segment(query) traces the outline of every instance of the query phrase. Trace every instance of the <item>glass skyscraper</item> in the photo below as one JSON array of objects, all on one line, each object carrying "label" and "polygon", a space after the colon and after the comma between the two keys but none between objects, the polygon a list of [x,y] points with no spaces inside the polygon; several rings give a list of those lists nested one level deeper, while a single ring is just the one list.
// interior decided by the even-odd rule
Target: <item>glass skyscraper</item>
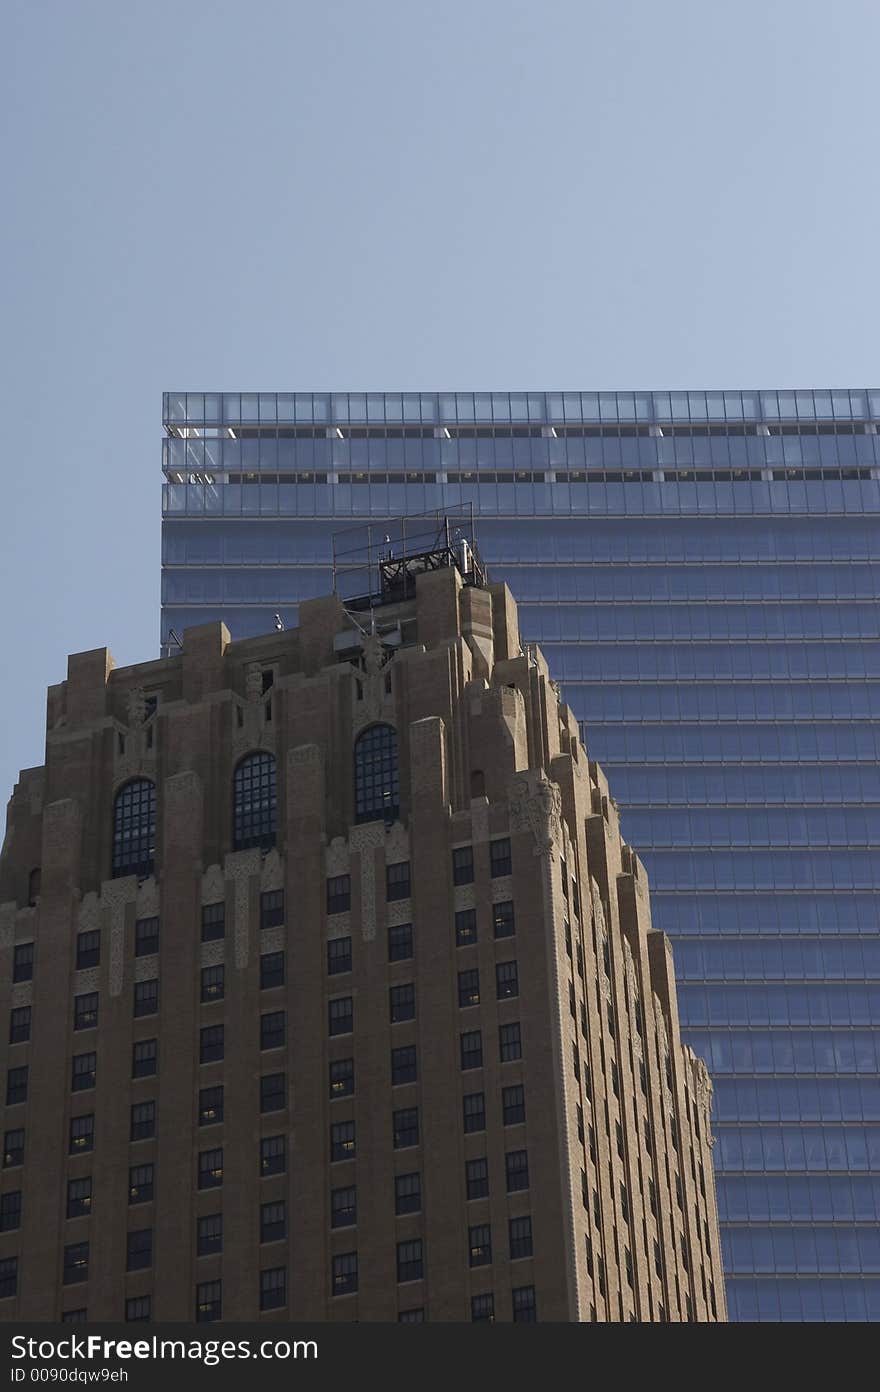
[{"label": "glass skyscraper", "polygon": [[880,766],[880,390],[609,393],[165,394],[162,651],[172,649],[186,626],[223,618],[237,638],[295,622],[298,601],[331,589],[331,534],[362,522],[473,504],[479,549],[493,579],[505,579],[519,602],[524,639],[539,642],[621,806],[624,833],[648,865],[656,924],[673,938],[685,1038],[707,1059],[715,1081],[716,1166],[731,1319],[783,1320],[880,1319]]}]

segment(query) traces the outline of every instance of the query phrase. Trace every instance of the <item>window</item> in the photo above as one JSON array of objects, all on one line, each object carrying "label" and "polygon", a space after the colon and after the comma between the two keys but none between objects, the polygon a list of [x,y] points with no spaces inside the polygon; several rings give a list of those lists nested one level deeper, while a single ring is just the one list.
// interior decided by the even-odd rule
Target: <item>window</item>
[{"label": "window", "polygon": [[411,894],[410,871],[409,861],[387,865],[386,870],[386,898],[390,902],[409,898]]},{"label": "window", "polygon": [[260,1080],[260,1113],[266,1113],[278,1110],[282,1110],[287,1106],[286,1087],[286,1073],[277,1073],[270,1075],[263,1075]]},{"label": "window", "polygon": [[17,1293],[17,1256],[0,1259],[0,1299],[11,1297]]},{"label": "window", "polygon": [[492,1292],[471,1296],[471,1322],[494,1321],[494,1296]]},{"label": "window", "polygon": [[491,1239],[491,1230],[489,1224],[482,1224],[469,1227],[469,1266],[474,1267],[490,1264],[492,1260]]},{"label": "window", "polygon": [[395,1213],[399,1215],[421,1211],[421,1182],[419,1173],[409,1173],[395,1176]]},{"label": "window", "polygon": [[264,751],[258,751],[243,758],[235,769],[233,795],[233,846],[235,850],[257,847],[268,851],[275,845],[277,800],[276,775],[276,762],[273,755]]},{"label": "window", "polygon": [[200,1063],[203,1064],[224,1059],[224,1026],[220,1024],[204,1027],[200,1031]]},{"label": "window", "polygon": [[223,1181],[223,1151],[221,1147],[200,1152],[198,1156],[198,1189],[206,1189],[221,1186]]},{"label": "window", "polygon": [[485,1130],[486,1123],[485,1112],[485,1100],[484,1093],[479,1092],[463,1096],[463,1124],[465,1133],[471,1133]]},{"label": "window", "polygon": [[125,1322],[149,1322],[151,1318],[151,1296],[146,1295],[126,1299],[125,1316]]},{"label": "window", "polygon": [[82,1282],[88,1279],[89,1270],[89,1242],[81,1242],[65,1246],[63,1262],[63,1281],[64,1285]]},{"label": "window", "polygon": [[330,939],[327,944],[327,973],[331,975],[350,972],[352,968],[351,936]]},{"label": "window", "polygon": [[472,846],[466,846],[453,849],[452,856],[453,884],[458,885],[471,884],[474,880],[474,863]]},{"label": "window", "polygon": [[419,1307],[400,1311],[398,1315],[398,1323],[419,1323],[424,1322],[424,1307]]},{"label": "window", "polygon": [[82,1307],[74,1309],[61,1311],[61,1323],[87,1323],[87,1308]]},{"label": "window", "polygon": [[135,956],[139,957],[156,954],[159,949],[159,921],[158,916],[146,919],[138,920],[135,925]]},{"label": "window", "polygon": [[397,817],[399,810],[399,786],[397,736],[393,728],[384,724],[377,724],[365,730],[357,739],[354,751],[355,775],[355,821],[362,822],[383,818],[389,821]]},{"label": "window", "polygon": [[413,983],[407,983],[402,985],[391,987],[389,993],[390,1019],[391,1023],[396,1023],[415,1018],[415,988]]},{"label": "window", "polygon": [[618,1155],[621,1160],[625,1158],[623,1134],[623,1130],[620,1122],[615,1120],[615,1135],[616,1147]]},{"label": "window", "polygon": [[100,943],[101,935],[99,929],[78,934],[76,941],[76,970],[82,970],[98,966],[100,961]]},{"label": "window", "polygon": [[135,1017],[140,1017],[158,1013],[159,982],[157,978],[146,981],[139,981],[134,983],[134,1007],[133,1012]]},{"label": "window", "polygon": [[23,1128],[17,1128],[4,1132],[3,1168],[11,1168],[23,1164],[24,1154],[25,1133]]},{"label": "window", "polygon": [[112,877],[135,875],[142,879],[153,874],[154,865],[156,830],[156,788],[150,780],[134,779],[123,786],[117,794],[114,803],[114,825],[112,855]]},{"label": "window", "polygon": [[522,1057],[520,1029],[519,1022],[503,1025],[499,1028],[500,1057],[501,1062],[515,1061]]},{"label": "window", "polygon": [[260,1243],[268,1243],[283,1239],[287,1234],[286,1209],[286,1202],[283,1200],[261,1204],[260,1212]]},{"label": "window", "polygon": [[331,1295],[336,1296],[356,1292],[358,1288],[358,1264],[356,1252],[335,1255],[332,1260],[332,1280]]},{"label": "window", "polygon": [[98,1022],[98,993],[94,992],[74,996],[74,1021],[73,1026],[74,1030],[82,1030],[96,1027]]},{"label": "window", "polygon": [[15,1105],[26,1101],[28,1088],[28,1066],[25,1065],[9,1069],[7,1075],[6,1105]]},{"label": "window", "polygon": [[35,907],[41,892],[41,867],[36,867],[30,871],[28,879],[28,907]]},{"label": "window", "polygon": [[506,1168],[507,1192],[513,1192],[529,1188],[528,1154],[525,1150],[506,1152],[505,1160]]},{"label": "window", "polygon": [[331,1124],[330,1135],[331,1162],[353,1159],[356,1153],[355,1122],[351,1120]]},{"label": "window", "polygon": [[503,1125],[510,1125],[525,1122],[524,1088],[521,1084],[502,1088],[503,1118]]},{"label": "window", "polygon": [[349,911],[351,906],[351,882],[349,874],[328,878],[326,882],[326,900],[327,914],[330,915]]},{"label": "window", "polygon": [[407,1108],[394,1111],[392,1121],[393,1147],[396,1149],[419,1145],[419,1121],[417,1108]]},{"label": "window", "polygon": [[509,937],[515,934],[514,906],[512,901],[505,901],[493,904],[493,915],[494,935],[496,939]]},{"label": "window", "polygon": [[475,944],[477,940],[476,914],[474,909],[466,909],[455,913],[455,938],[457,947],[469,946]]},{"label": "window", "polygon": [[221,940],[225,937],[225,902],[219,902],[201,906],[201,942]]},{"label": "window", "polygon": [[351,996],[332,999],[328,1002],[328,1020],[329,1036],[352,1033],[353,1029],[353,999]]},{"label": "window", "polygon": [[339,1228],[355,1225],[357,1220],[356,1195],[356,1188],[351,1186],[331,1190],[331,1228]]},{"label": "window", "polygon": [[13,1008],[10,1013],[10,1019],[9,1040],[10,1044],[28,1041],[30,1037],[31,1023],[31,1005]]},{"label": "window", "polygon": [[537,1322],[535,1290],[533,1286],[519,1287],[512,1290],[512,1313],[514,1322]]},{"label": "window", "polygon": [[155,1101],[147,1101],[131,1105],[130,1124],[130,1140],[134,1141],[153,1137],[155,1133]]},{"label": "window", "polygon": [[329,1094],[332,1099],[352,1095],[354,1091],[354,1064],[352,1059],[331,1061],[329,1068]]},{"label": "window", "polygon": [[195,1316],[196,1322],[212,1322],[219,1321],[222,1316],[222,1283],[219,1279],[198,1284],[196,1288],[196,1311]]},{"label": "window", "polygon": [[412,923],[389,926],[388,933],[388,958],[390,962],[409,959],[413,957],[413,934]]},{"label": "window", "polygon": [[260,990],[269,989],[284,985],[285,979],[285,955],[283,951],[278,951],[272,953],[262,954],[260,958]]},{"label": "window", "polygon": [[423,1264],[423,1246],[421,1238],[409,1241],[399,1242],[397,1246],[397,1279],[399,1283],[421,1279],[424,1273]]},{"label": "window", "polygon": [[488,1162],[486,1157],[481,1157],[466,1162],[465,1168],[466,1172],[466,1191],[468,1200],[487,1197],[489,1192],[489,1185]]},{"label": "window", "polygon": [[150,1039],[135,1042],[132,1049],[132,1077],[137,1078],[155,1075],[157,1071],[157,1039]]},{"label": "window", "polygon": [[460,1038],[460,1064],[462,1071],[482,1067],[482,1041],[481,1032],[479,1030],[461,1033]]},{"label": "window", "polygon": [[225,966],[221,964],[201,968],[201,1003],[207,1003],[223,999],[225,991]]},{"label": "window", "polygon": [[286,1011],[281,1011],[262,1014],[260,1020],[260,1046],[262,1052],[284,1046],[286,1038]]},{"label": "window", "polygon": [[391,1050],[391,1081],[394,1086],[417,1081],[417,1055],[415,1046],[406,1046]]},{"label": "window", "polygon": [[492,877],[506,876],[511,874],[511,846],[508,838],[490,841],[490,868]]},{"label": "window", "polygon": [[152,1229],[146,1229],[129,1232],[127,1236],[127,1270],[130,1271],[148,1268],[152,1265]]},{"label": "window", "polygon": [[279,890],[261,892],[260,901],[260,927],[261,931],[283,926],[285,918],[284,890]]},{"label": "window", "polygon": [[460,1009],[480,1004],[479,979],[479,973],[476,968],[458,973],[458,1002]]},{"label": "window", "polygon": [[13,955],[13,983],[27,981],[33,979],[34,953],[34,942],[15,945]]},{"label": "window", "polygon": [[260,1310],[267,1310],[280,1308],[286,1306],[286,1267],[278,1267],[273,1269],[261,1270],[260,1275]]},{"label": "window", "polygon": [[260,1177],[265,1177],[270,1175],[284,1173],[286,1169],[286,1139],[284,1135],[273,1136],[260,1138]]},{"label": "window", "polygon": [[21,1191],[8,1191],[0,1196],[0,1233],[19,1229],[21,1221],[22,1195]]},{"label": "window", "polygon": [[625,1183],[621,1181],[619,1186],[621,1209],[621,1215],[625,1223],[629,1225],[630,1217],[630,1210],[628,1189]]},{"label": "window", "polygon": [[200,1089],[199,1094],[198,1121],[199,1126],[216,1124],[223,1121],[224,1115],[224,1088],[222,1084]]},{"label": "window", "polygon": [[73,1056],[71,1087],[72,1091],[87,1090],[96,1086],[96,1053],[92,1052]]},{"label": "window", "polygon": [[93,1150],[94,1140],[94,1113],[71,1117],[69,1137],[69,1153],[73,1155]]},{"label": "window", "polygon": [[152,1201],[154,1194],[154,1168],[153,1163],[129,1167],[129,1205]]},{"label": "window", "polygon": [[496,963],[496,995],[499,1000],[513,998],[519,995],[517,961]]}]

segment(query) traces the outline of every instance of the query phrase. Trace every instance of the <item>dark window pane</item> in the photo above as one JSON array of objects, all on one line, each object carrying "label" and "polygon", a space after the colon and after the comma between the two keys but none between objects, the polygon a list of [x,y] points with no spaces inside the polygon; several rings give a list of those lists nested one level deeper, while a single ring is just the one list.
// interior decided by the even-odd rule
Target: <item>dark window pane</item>
[{"label": "dark window pane", "polygon": [[399,792],[397,738],[396,732],[389,725],[379,724],[368,728],[359,737],[355,745],[355,821],[362,822],[382,818],[393,820],[399,814]]},{"label": "dark window pane", "polygon": [[258,751],[246,757],[237,765],[234,776],[233,805],[233,843],[236,850],[255,847],[267,850],[275,845],[277,804],[276,773],[276,762],[273,755],[264,751]]}]

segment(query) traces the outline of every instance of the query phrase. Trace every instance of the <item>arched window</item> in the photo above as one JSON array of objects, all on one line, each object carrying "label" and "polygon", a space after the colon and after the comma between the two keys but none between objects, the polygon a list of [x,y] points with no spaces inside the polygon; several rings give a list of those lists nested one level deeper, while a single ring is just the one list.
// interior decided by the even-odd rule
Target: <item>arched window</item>
[{"label": "arched window", "polygon": [[355,766],[355,821],[363,822],[379,819],[393,820],[399,814],[399,785],[397,735],[391,725],[377,724],[365,730],[356,741],[354,754]]},{"label": "arched window", "polygon": [[156,823],[156,792],[154,783],[146,779],[135,779],[124,785],[116,795],[114,807],[114,821],[112,873],[114,877],[135,874],[142,878],[152,874],[154,866]]},{"label": "arched window", "polygon": [[258,847],[266,851],[275,845],[277,816],[276,761],[273,755],[263,750],[245,757],[236,768],[234,776],[234,810],[233,843],[236,850]]}]

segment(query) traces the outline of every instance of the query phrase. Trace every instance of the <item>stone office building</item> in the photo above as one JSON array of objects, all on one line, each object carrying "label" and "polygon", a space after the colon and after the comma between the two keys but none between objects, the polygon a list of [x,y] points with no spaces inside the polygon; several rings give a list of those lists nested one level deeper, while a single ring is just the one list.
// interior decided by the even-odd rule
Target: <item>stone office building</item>
[{"label": "stone office building", "polygon": [[9,1320],[712,1321],[726,1318],[711,1152],[709,1076],[680,1038],[670,946],[652,927],[644,868],[619,834],[615,803],[536,647],[521,650],[515,606],[505,585],[487,585],[476,561],[444,548],[400,567],[367,609],[345,609],[336,595],[303,603],[298,628],[235,642],[219,622],[187,630],[178,655],[118,670],[105,649],[71,656],[66,680],[49,690],[45,767],[23,771],[11,801],[0,873],[0,980],[5,1114],[0,1196],[0,1318]]}]

